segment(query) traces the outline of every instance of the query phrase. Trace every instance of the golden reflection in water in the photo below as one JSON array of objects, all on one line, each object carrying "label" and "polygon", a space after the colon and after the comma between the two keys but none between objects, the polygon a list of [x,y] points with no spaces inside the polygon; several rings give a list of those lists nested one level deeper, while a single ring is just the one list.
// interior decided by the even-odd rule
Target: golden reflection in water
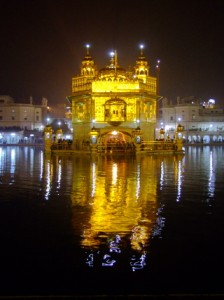
[{"label": "golden reflection in water", "polygon": [[[113,266],[118,260],[113,256],[128,251],[131,256],[129,262],[133,271],[144,267],[149,244],[152,237],[161,234],[161,229],[164,225],[164,219],[160,216],[162,207],[158,200],[158,191],[162,189],[166,184],[166,180],[171,180],[177,185],[177,196],[179,200],[181,196],[182,173],[183,169],[182,158],[174,157],[158,157],[152,156],[120,158],[102,157],[101,156],[93,158],[74,157],[69,161],[64,158],[46,156],[44,162],[43,180],[46,184],[45,190],[46,190],[45,198],[48,200],[53,186],[60,190],[62,180],[65,180],[68,164],[72,165],[71,170],[71,177],[66,178],[71,180],[70,201],[70,206],[73,214],[72,223],[74,234],[81,237],[81,247],[87,251],[86,263],[93,267],[94,255],[101,252],[101,266]],[[173,178],[166,178],[167,174]]]},{"label": "golden reflection in water", "polygon": [[[156,211],[156,188],[157,184],[156,180],[157,176],[150,176],[147,178],[141,178],[141,170],[145,167],[142,161],[134,162],[130,169],[130,162],[124,161],[103,160],[96,164],[94,161],[91,166],[92,170],[91,183],[88,185],[92,186],[95,192],[94,197],[90,198],[91,212],[89,220],[84,229],[83,236],[82,246],[97,247],[101,242],[101,236],[108,237],[110,234],[114,236],[119,235],[121,237],[131,233],[130,243],[132,248],[139,251],[143,250],[148,240],[151,227]],[[155,169],[150,166],[146,166],[153,170]]]},{"label": "golden reflection in water", "polygon": [[[117,159],[105,157],[99,157],[94,160],[90,161],[89,174],[85,167],[79,169],[74,173],[72,186],[71,201],[73,207],[82,206],[86,208],[86,213],[84,217],[85,222],[83,225],[81,246],[90,251],[86,261],[91,266],[93,266],[94,257],[98,249],[104,248],[102,259],[102,266],[112,266],[116,263],[116,259],[111,255],[121,253],[125,249],[133,249],[130,251],[138,253],[138,258],[133,254],[130,260],[130,264],[133,270],[137,268],[143,268],[149,242],[152,231],[158,217],[157,188],[158,184],[157,180],[160,166],[160,162],[156,159],[152,157],[142,158]],[[77,230],[77,216],[74,215],[74,230]],[[96,251],[94,254],[89,250]]]}]

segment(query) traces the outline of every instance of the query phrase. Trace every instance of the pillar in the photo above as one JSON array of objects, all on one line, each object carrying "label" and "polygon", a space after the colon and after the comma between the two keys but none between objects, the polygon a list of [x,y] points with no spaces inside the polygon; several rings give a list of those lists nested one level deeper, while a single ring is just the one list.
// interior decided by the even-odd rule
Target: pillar
[{"label": "pillar", "polygon": [[44,151],[47,152],[51,152],[52,139],[52,135],[53,131],[51,127],[48,125],[47,125],[44,130]]}]

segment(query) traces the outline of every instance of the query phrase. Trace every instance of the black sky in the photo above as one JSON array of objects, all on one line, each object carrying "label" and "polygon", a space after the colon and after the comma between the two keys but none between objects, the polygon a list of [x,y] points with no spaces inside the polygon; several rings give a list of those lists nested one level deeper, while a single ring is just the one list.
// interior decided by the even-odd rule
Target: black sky
[{"label": "black sky", "polygon": [[0,94],[7,94],[20,101],[33,95],[34,101],[46,96],[51,104],[63,102],[67,96],[71,94],[71,77],[78,73],[81,61],[85,54],[85,44],[91,43],[91,54],[99,68],[104,67],[109,61],[108,53],[112,50],[117,50],[119,64],[125,68],[134,64],[139,54],[139,46],[142,42],[145,46],[145,54],[151,66],[151,74],[155,75],[156,59],[161,59],[160,84],[160,94],[173,101],[177,97],[194,96],[204,99],[215,98],[219,104],[224,104],[224,56],[224,44],[223,40],[224,22],[224,0],[150,0],[132,1],[121,0],[117,1],[89,0],[82,1],[70,0],[7,0],[0,3],[1,10],[0,25],[0,36],[1,40],[0,53]]}]

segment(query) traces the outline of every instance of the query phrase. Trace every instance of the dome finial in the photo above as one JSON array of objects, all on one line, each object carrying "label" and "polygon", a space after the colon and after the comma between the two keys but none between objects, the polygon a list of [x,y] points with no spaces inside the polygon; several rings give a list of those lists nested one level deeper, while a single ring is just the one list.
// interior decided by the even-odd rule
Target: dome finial
[{"label": "dome finial", "polygon": [[86,43],[87,55],[89,55],[89,50],[90,46],[91,45],[87,44]]},{"label": "dome finial", "polygon": [[114,64],[115,60],[115,53],[116,52],[112,51],[110,53],[110,63],[111,67],[114,67],[115,63]]},{"label": "dome finial", "polygon": [[143,52],[144,46],[142,43],[140,46],[140,55],[143,56]]}]

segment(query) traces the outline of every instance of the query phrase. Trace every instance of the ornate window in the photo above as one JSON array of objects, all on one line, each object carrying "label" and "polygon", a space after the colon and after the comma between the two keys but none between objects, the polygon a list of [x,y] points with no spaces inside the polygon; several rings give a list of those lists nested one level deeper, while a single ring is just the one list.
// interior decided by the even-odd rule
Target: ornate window
[{"label": "ornate window", "polygon": [[113,98],[105,102],[105,121],[110,122],[122,122],[126,121],[126,103],[124,100],[117,98]]}]

